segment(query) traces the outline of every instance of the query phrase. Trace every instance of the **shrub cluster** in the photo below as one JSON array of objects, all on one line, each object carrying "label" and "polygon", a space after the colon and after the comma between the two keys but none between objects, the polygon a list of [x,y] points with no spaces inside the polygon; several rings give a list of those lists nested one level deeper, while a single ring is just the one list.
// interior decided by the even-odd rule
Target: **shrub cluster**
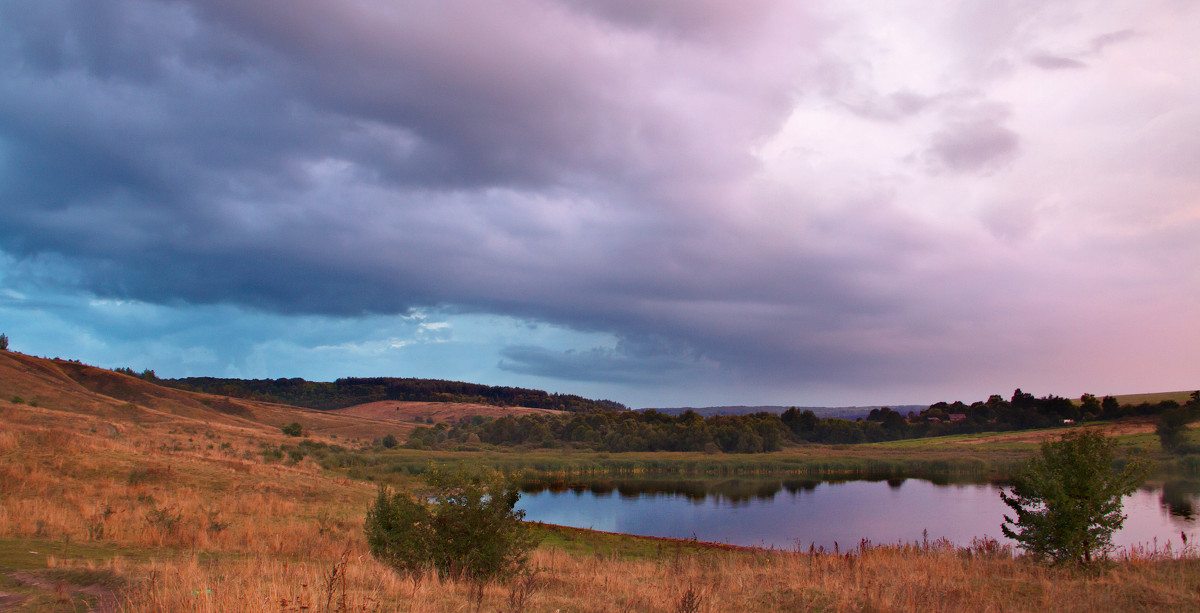
[{"label": "shrub cluster", "polygon": [[482,583],[510,577],[525,569],[528,552],[537,544],[527,526],[522,523],[524,512],[513,509],[521,493],[514,482],[494,473],[432,470],[425,473],[425,481],[432,490],[430,499],[418,499],[401,492],[391,492],[381,485],[377,498],[367,514],[364,530],[372,555],[403,574],[419,578],[424,571],[431,570],[442,576]]}]

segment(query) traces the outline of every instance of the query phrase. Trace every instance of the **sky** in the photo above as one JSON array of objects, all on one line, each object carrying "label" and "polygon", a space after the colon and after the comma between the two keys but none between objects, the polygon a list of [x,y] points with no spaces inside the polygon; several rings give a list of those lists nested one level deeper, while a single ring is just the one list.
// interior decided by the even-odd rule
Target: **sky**
[{"label": "sky", "polygon": [[1068,397],[1200,388],[1200,4],[1189,0],[796,2],[789,0],[292,0],[42,0],[0,3],[0,327],[15,351],[180,376],[331,379],[348,376],[427,377],[537,388],[644,406],[923,404],[1025,392]]}]

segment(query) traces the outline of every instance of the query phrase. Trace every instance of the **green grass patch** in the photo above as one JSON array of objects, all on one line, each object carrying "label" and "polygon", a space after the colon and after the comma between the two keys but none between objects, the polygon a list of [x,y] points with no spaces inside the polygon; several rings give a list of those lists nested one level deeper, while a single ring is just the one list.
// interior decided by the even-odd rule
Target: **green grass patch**
[{"label": "green grass patch", "polygon": [[701,542],[689,539],[672,539],[621,534],[538,523],[529,524],[540,541],[539,547],[560,549],[573,555],[592,556],[610,559],[648,559],[653,560],[670,559],[685,555],[710,554],[717,551],[737,551],[743,548]]},{"label": "green grass patch", "polygon": [[885,447],[874,445],[846,446],[820,446],[812,445],[775,453],[746,455],[665,452],[633,453],[611,453],[584,451],[456,452],[425,452],[414,450],[368,451],[348,465],[322,464],[328,470],[357,479],[398,484],[406,483],[433,467],[461,467],[485,465],[505,473],[530,477],[561,476],[630,476],[653,475],[709,476],[766,475],[798,475],[818,477],[869,477],[945,475],[1001,476],[1036,449],[1014,451],[1002,449],[992,453],[983,453],[970,446],[929,446]]},{"label": "green grass patch", "polygon": [[57,560],[67,560],[103,562],[118,556],[134,560],[149,560],[154,552],[143,549],[124,548],[109,544],[86,541],[79,542],[73,541],[38,539],[0,539],[0,569],[11,570],[46,570],[48,565],[47,559],[52,556]]}]

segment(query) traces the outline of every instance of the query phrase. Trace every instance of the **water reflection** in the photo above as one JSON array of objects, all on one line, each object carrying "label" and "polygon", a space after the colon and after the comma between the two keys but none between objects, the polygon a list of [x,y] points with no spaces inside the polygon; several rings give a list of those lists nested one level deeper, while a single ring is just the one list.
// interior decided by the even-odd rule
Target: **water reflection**
[{"label": "water reflection", "polygon": [[[732,503],[772,500],[783,491],[793,496],[816,490],[819,485],[855,482],[885,482],[889,490],[899,490],[910,478],[881,475],[850,479],[774,478],[724,478],[702,479],[662,478],[581,478],[576,480],[559,478],[526,480],[521,487],[522,493],[531,494],[546,492],[556,494],[570,491],[581,495],[586,492],[596,496],[610,496],[614,494],[623,499],[631,500],[657,496],[680,497],[693,501],[715,500]],[[980,485],[988,482],[972,478],[954,478],[944,476],[936,479],[922,478],[935,485]]]},{"label": "water reflection", "polygon": [[1171,515],[1191,520],[1196,518],[1197,501],[1200,500],[1200,480],[1187,480],[1177,479],[1164,482],[1160,496],[1160,501],[1163,506],[1168,509]]},{"label": "water reflection", "polygon": [[[865,538],[877,543],[916,542],[927,534],[929,539],[945,538],[964,546],[974,538],[986,536],[1006,541],[998,531],[1005,512],[1011,512],[999,499],[1000,483],[944,477],[935,479],[881,475],[872,479],[840,480],[740,477],[711,479],[655,478],[557,479],[525,482],[519,507],[526,511],[528,520],[617,532],[762,546],[807,548],[811,544],[831,548],[835,542],[852,543]],[[1179,540],[1181,532],[1193,532],[1200,517],[1200,480],[1171,480],[1160,486],[1147,486],[1124,501],[1128,519],[1116,538],[1118,546]]]}]

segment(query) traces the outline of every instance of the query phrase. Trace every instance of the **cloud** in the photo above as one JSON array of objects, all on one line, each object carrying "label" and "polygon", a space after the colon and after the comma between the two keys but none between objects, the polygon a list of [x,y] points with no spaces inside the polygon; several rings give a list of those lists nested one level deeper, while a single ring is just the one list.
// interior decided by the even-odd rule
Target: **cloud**
[{"label": "cloud", "polygon": [[1119,44],[1139,36],[1137,31],[1130,29],[1123,29],[1093,37],[1084,48],[1071,52],[1058,53],[1038,52],[1034,53],[1028,58],[1030,63],[1045,70],[1066,70],[1087,68],[1089,64],[1084,60],[1095,59],[1103,53],[1107,47]]},{"label": "cloud", "polygon": [[1053,55],[1045,53],[1039,53],[1030,57],[1029,61],[1036,66],[1048,70],[1061,70],[1082,69],[1088,67],[1085,62],[1072,58]]},{"label": "cloud", "polygon": [[[845,389],[1005,379],[1004,367],[1045,337],[1066,348],[1081,337],[1064,305],[1043,305],[1042,296],[1136,281],[1147,262],[1164,261],[1155,239],[1196,222],[1193,119],[1200,68],[1187,53],[1198,12],[1168,1],[1139,8],[1016,3],[935,8],[901,1],[867,11],[836,3],[524,0],[497,5],[479,0],[334,3],[245,1],[48,0],[0,6],[0,262],[12,290],[31,297],[2,304],[77,304],[84,297],[156,306],[163,335],[175,324],[213,330],[189,313],[228,308],[244,321],[320,321],[323,338],[238,345],[240,372],[275,372],[274,354],[320,345],[343,356],[426,351],[465,374],[600,382],[620,388],[752,389],[781,394],[825,384]],[[490,318],[509,333],[522,322],[559,331],[539,340],[460,327],[463,318]],[[1126,301],[1108,296],[1093,324],[1107,330],[1136,320]],[[460,317],[447,329],[415,318],[433,312]],[[198,338],[174,338],[157,350],[204,347]],[[484,352],[464,354],[469,333],[489,338]],[[354,327],[384,317],[407,332]],[[1170,251],[1185,271],[1197,255],[1186,248]],[[76,325],[101,346],[104,327]],[[1145,295],[1164,296],[1167,285],[1150,285]],[[287,325],[266,326],[286,338]]]},{"label": "cloud", "polygon": [[646,385],[682,377],[688,379],[695,378],[698,370],[711,371],[713,366],[685,353],[657,350],[645,351],[619,346],[615,348],[602,347],[580,350],[553,351],[543,347],[526,345],[514,345],[501,350],[501,360],[498,366],[501,370],[559,380]]},{"label": "cloud", "polygon": [[928,152],[934,161],[947,169],[957,172],[979,172],[993,170],[1017,154],[1019,147],[1019,135],[1004,126],[1000,120],[987,116],[955,121],[934,135],[933,140]]}]

